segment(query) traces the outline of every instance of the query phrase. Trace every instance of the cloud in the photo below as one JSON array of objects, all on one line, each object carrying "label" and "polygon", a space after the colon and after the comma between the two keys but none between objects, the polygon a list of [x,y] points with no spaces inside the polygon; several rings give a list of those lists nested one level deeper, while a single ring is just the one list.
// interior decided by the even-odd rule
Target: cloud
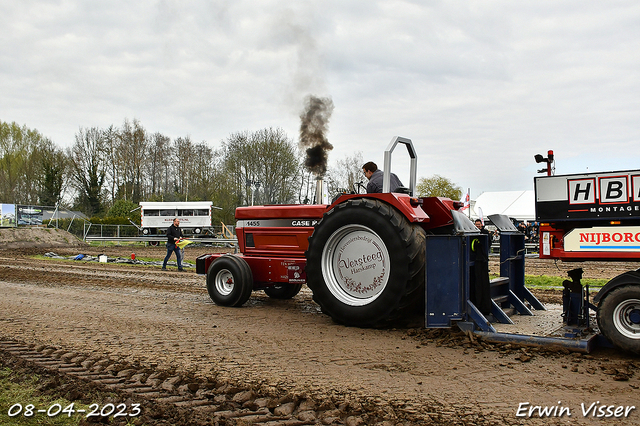
[{"label": "cloud", "polygon": [[[196,141],[206,140],[214,146],[233,132],[279,126],[297,140],[302,103],[307,94],[332,97],[335,107],[329,126],[330,162],[361,150],[365,158],[382,163],[382,152],[395,134],[411,138],[416,146],[421,177],[439,173],[477,194],[483,191],[529,189],[535,174],[534,154],[553,149],[557,156],[558,173],[637,167],[640,133],[638,126],[640,81],[636,78],[640,63],[640,5],[629,0],[603,4],[572,1],[513,2],[407,1],[294,2],[290,1],[178,1],[100,2],[24,0],[3,5],[0,40],[0,119],[34,127],[63,147],[70,145],[79,127],[119,125],[126,118],[136,118],[149,130],[174,138],[189,135]],[[398,153],[394,170],[403,170],[406,160]]]}]

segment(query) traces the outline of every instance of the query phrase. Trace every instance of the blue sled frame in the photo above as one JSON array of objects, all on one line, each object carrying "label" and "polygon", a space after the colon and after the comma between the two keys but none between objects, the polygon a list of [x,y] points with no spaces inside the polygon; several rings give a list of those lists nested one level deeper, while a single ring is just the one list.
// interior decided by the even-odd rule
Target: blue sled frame
[{"label": "blue sled frame", "polygon": [[[524,235],[515,228],[507,216],[493,215],[489,217],[500,232],[500,277],[490,281],[489,288],[477,286],[475,267],[482,267],[481,262],[476,260],[479,255],[478,244],[482,245],[484,253],[489,253],[488,235],[482,233],[463,215],[453,211],[455,228],[453,235],[428,235],[426,241],[425,328],[443,328],[457,326],[463,331],[472,332],[488,341],[504,343],[515,343],[523,345],[563,347],[573,351],[589,352],[597,345],[611,346],[606,339],[590,328],[588,310],[596,308],[588,302],[588,290],[579,295],[571,294],[563,303],[564,337],[550,337],[498,332],[492,323],[514,324],[510,317],[515,314],[533,316],[533,311],[546,311],[545,307],[525,286],[525,254]],[[481,312],[476,303],[479,288],[490,292],[490,311],[485,301],[485,312]],[[581,318],[573,324],[567,318]]]}]

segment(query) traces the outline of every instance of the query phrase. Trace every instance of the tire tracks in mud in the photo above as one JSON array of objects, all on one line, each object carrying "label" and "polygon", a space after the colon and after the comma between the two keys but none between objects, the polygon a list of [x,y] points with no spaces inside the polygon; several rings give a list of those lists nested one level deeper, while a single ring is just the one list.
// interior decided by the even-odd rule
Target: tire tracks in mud
[{"label": "tire tracks in mud", "polygon": [[[159,268],[127,266],[125,271],[121,265],[101,264],[99,268],[94,264],[84,262],[77,264],[67,261],[53,261],[47,260],[44,265],[40,264],[31,259],[0,258],[0,273],[4,279],[10,279],[17,282],[31,282],[38,281],[43,284],[70,284],[86,286],[94,285],[121,288],[145,288],[193,293],[206,293],[202,276],[191,273],[180,273],[172,271],[161,271]],[[179,279],[180,285],[177,289],[176,283]]]},{"label": "tire tracks in mud", "polygon": [[[378,422],[370,413],[362,417],[363,407],[356,404],[352,407],[347,401],[336,404],[327,400],[319,402],[305,396],[287,395],[279,397],[262,395],[259,391],[244,386],[218,381],[214,378],[204,379],[169,371],[161,371],[114,361],[108,358],[44,346],[35,346],[0,338],[0,349],[4,357],[9,356],[60,375],[67,375],[77,379],[91,382],[99,388],[119,394],[128,400],[152,402],[152,413],[144,413],[146,406],[142,403],[141,408],[147,419],[160,419],[168,417],[171,424],[180,425],[184,424],[245,425],[267,426],[276,425],[288,426],[345,424],[356,425],[377,423],[390,425],[381,418]],[[167,405],[175,407],[181,413],[175,414],[175,410],[157,409]],[[187,414],[188,420],[182,419]]]}]

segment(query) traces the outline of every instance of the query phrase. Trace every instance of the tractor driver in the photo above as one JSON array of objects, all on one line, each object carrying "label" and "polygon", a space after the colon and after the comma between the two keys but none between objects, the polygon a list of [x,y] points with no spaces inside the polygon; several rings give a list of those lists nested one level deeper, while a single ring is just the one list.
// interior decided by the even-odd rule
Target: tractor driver
[{"label": "tractor driver", "polygon": [[[379,169],[375,163],[370,161],[364,164],[362,168],[365,175],[369,181],[367,187],[367,193],[383,193],[383,178],[384,174],[382,170]],[[395,173],[390,173],[390,192],[397,192],[397,189],[403,187],[403,185]]]}]

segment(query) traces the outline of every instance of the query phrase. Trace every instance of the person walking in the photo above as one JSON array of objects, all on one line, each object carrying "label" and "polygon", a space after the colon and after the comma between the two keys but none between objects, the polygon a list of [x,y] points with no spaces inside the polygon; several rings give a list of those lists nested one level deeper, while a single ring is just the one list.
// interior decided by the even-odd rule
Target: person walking
[{"label": "person walking", "polygon": [[175,252],[177,260],[178,271],[184,271],[182,266],[182,262],[181,249],[177,246],[177,242],[181,240],[183,237],[182,231],[179,226],[180,222],[178,218],[174,218],[173,223],[166,231],[167,241],[166,248],[167,246],[167,253],[163,263],[162,270],[166,270],[167,263],[171,256],[172,252]]}]

